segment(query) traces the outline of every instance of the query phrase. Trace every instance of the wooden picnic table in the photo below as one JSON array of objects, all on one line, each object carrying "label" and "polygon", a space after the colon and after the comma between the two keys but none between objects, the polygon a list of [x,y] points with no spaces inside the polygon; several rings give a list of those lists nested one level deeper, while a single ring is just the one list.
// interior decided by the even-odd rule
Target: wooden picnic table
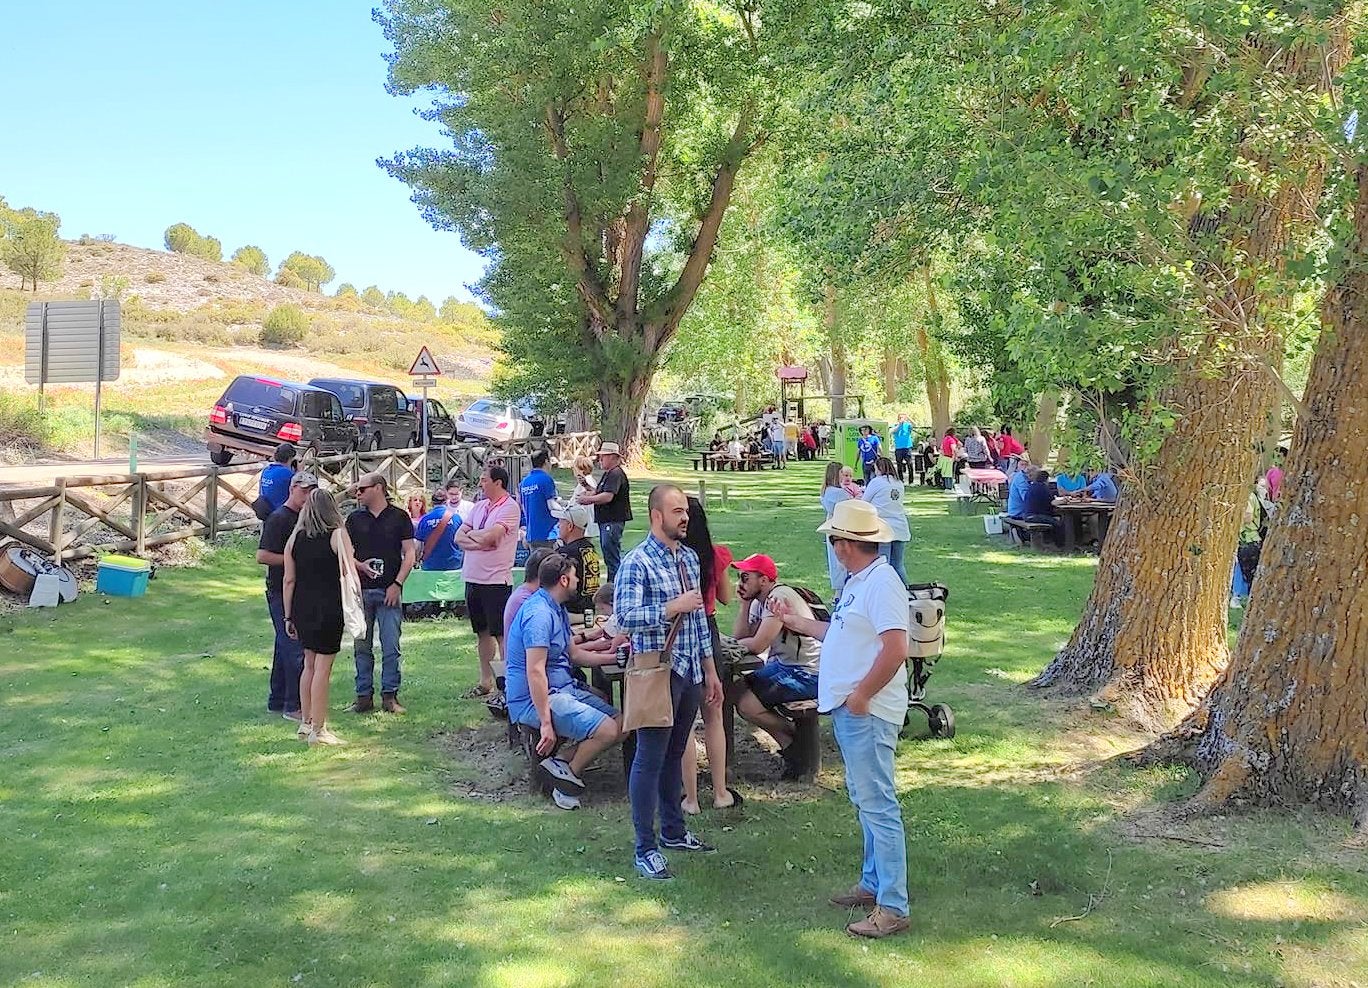
[{"label": "wooden picnic table", "polygon": [[1104,541],[1116,506],[1115,502],[1060,497],[1053,500],[1053,506],[1061,518],[1064,540],[1064,552],[1075,552],[1080,541],[1079,532],[1082,520],[1087,517],[1096,517],[1098,526],[1098,537],[1099,545]]}]

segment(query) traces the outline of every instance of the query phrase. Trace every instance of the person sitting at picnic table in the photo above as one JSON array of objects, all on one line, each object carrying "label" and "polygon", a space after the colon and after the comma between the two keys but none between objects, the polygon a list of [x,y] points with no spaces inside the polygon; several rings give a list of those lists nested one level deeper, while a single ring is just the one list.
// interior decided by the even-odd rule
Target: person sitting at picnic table
[{"label": "person sitting at picnic table", "polygon": [[1070,496],[1075,499],[1089,499],[1102,502],[1115,503],[1119,494],[1114,477],[1108,470],[1094,472],[1089,483],[1083,488]]},{"label": "person sitting at picnic table", "polygon": [[592,616],[594,598],[602,582],[602,562],[591,538],[587,537],[587,528],[593,516],[586,505],[572,504],[558,508],[552,507],[552,514],[558,521],[559,544],[556,548],[557,552],[571,559],[575,566],[579,590],[567,604],[573,623],[593,624],[592,620],[585,622],[583,616]]},{"label": "person sitting at picnic table", "polygon": [[[574,678],[571,661],[572,640],[565,603],[578,593],[574,563],[558,553],[548,553],[541,562],[538,573],[539,588],[521,605],[510,626],[506,646],[506,696],[510,720],[539,730],[536,752],[543,757],[537,768],[552,788],[555,805],[568,811],[579,808],[579,796],[585,788],[582,776],[589,763],[604,750],[623,740],[618,711]],[[556,748],[563,738],[576,744],[569,762],[556,756]]]},{"label": "person sitting at picnic table", "polygon": [[952,490],[959,473],[959,462],[963,455],[962,446],[955,434],[955,428],[951,427],[946,429],[939,448],[939,457],[936,469],[942,478],[943,485],[946,490]]},{"label": "person sitting at picnic table", "polygon": [[988,444],[978,426],[973,426],[963,444],[963,454],[968,466],[973,469],[983,469],[990,465],[991,460]]},{"label": "person sitting at picnic table", "polygon": [[857,449],[860,456],[864,480],[867,484],[874,475],[874,464],[881,452],[881,440],[870,425],[863,425],[859,427],[860,436],[857,440]]},{"label": "person sitting at picnic table", "polygon": [[540,565],[554,550],[543,547],[539,547],[529,552],[524,569],[524,581],[513,589],[503,609],[502,616],[502,634],[506,645],[507,636],[512,623],[521,607],[540,587]]},{"label": "person sitting at picnic table", "polygon": [[1054,496],[1049,484],[1049,471],[1042,469],[1032,471],[1024,496],[1024,513],[1023,520],[1029,523],[1046,524],[1051,526],[1053,536],[1058,537],[1059,519],[1053,504]]},{"label": "person sitting at picnic table", "polygon": [[1031,481],[1032,465],[1027,459],[1022,459],[1017,469],[1011,475],[1008,482],[1008,498],[1006,512],[1006,517],[1014,519],[1023,519],[1026,512],[1026,493]]},{"label": "person sitting at picnic table", "polygon": [[464,552],[456,545],[455,536],[462,522],[459,512],[459,487],[457,503],[449,502],[447,489],[439,488],[432,492],[433,508],[419,518],[415,526],[414,539],[418,547],[421,569],[427,571],[450,571],[462,569]]},{"label": "person sitting at picnic table", "polygon": [[726,443],[722,436],[721,431],[717,429],[709,445],[709,452],[719,452],[725,450]]},{"label": "person sitting at picnic table", "polygon": [[[854,482],[852,468],[832,460],[827,466],[820,496],[822,505],[826,513],[827,521],[831,518],[837,504],[850,498],[860,499],[864,491]],[[827,548],[829,581],[834,599],[838,597],[847,575],[836,556],[832,546],[828,543]]]},{"label": "person sitting at picnic table", "polygon": [[772,557],[757,553],[730,565],[740,573],[736,593],[745,606],[738,609],[732,635],[747,653],[767,658],[764,665],[731,684],[731,699],[736,709],[747,721],[768,732],[778,744],[784,764],[781,779],[797,779],[803,768],[793,743],[796,729],[792,721],[775,710],[782,704],[817,699],[820,642],[809,636],[785,630],[783,623],[771,610],[771,601],[784,601],[792,614],[814,620],[815,612],[797,590],[779,583],[777,569]]},{"label": "person sitting at picnic table", "polygon": [[[1081,470],[1074,470],[1070,472],[1057,472],[1055,476],[1056,488],[1061,496],[1078,492],[1084,489],[1088,483],[1087,475]],[[1074,457],[1071,450],[1063,450],[1060,454],[1060,461],[1061,465],[1069,463]]]},{"label": "person sitting at picnic table", "polygon": [[727,446],[727,454],[733,469],[736,469],[737,465],[741,463],[746,453],[746,448],[739,436],[734,436]]},{"label": "person sitting at picnic table", "polygon": [[1018,467],[1023,464],[1026,451],[1019,441],[1013,436],[1011,426],[1004,424],[1001,428],[998,435],[998,453],[997,468],[1006,474],[1012,469],[1014,459],[1021,459]]},{"label": "person sitting at picnic table", "polygon": [[757,457],[764,455],[766,448],[760,436],[752,432],[748,438],[747,449],[748,455]]}]

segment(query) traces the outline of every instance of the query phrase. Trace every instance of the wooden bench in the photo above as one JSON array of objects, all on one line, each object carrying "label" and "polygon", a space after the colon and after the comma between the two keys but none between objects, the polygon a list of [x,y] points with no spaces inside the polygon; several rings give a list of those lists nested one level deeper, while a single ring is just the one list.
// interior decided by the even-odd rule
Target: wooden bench
[{"label": "wooden bench", "polygon": [[811,783],[821,769],[821,745],[817,704],[816,700],[803,700],[778,705],[778,709],[793,720],[795,727],[794,744],[798,760],[800,781]]},{"label": "wooden bench", "polygon": [[1048,524],[1036,522],[1030,522],[1003,516],[1002,521],[1007,528],[1014,530],[1025,539],[1028,540],[1032,549],[1043,552],[1047,549],[1046,536],[1053,533],[1054,527]]}]

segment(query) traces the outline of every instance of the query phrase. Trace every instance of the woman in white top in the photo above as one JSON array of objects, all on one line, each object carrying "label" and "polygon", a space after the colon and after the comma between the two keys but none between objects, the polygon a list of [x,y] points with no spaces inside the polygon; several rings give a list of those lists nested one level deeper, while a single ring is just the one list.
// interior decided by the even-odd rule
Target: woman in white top
[{"label": "woman in white top", "polygon": [[908,583],[903,561],[906,544],[911,536],[904,501],[904,484],[898,479],[894,462],[887,457],[881,456],[875,460],[875,473],[864,490],[862,499],[875,507],[880,518],[889,525],[893,533],[893,541],[880,544],[879,551],[902,579],[904,586]]},{"label": "woman in white top", "polygon": [[[821,493],[821,502],[826,514],[826,520],[830,521],[837,504],[848,499],[861,497],[862,491],[854,482],[853,473],[850,467],[844,466],[838,462],[833,461],[828,463]],[[829,579],[834,598],[839,595],[848,574],[836,557],[832,546],[828,543],[827,552]]]},{"label": "woman in white top", "polygon": [[[572,471],[575,477],[575,489],[570,498],[572,504],[580,494],[587,494],[594,495],[597,491],[597,484],[593,476],[593,463],[588,457],[580,456],[575,459],[572,467]],[[588,527],[585,531],[585,535],[590,538],[597,538],[599,534],[598,524],[591,519]]]}]

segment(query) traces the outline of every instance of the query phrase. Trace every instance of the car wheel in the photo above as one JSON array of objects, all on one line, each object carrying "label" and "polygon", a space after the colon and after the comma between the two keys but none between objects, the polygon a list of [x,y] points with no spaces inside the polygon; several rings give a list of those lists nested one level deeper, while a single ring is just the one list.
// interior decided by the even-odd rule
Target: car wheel
[{"label": "car wheel", "polygon": [[365,447],[366,451],[376,451],[381,448],[382,438],[379,433],[377,433],[370,437]]},{"label": "car wheel", "polygon": [[210,446],[208,450],[210,459],[212,463],[218,466],[226,466],[230,464],[234,455],[232,451],[220,446],[216,447]]},{"label": "car wheel", "polygon": [[419,446],[418,437],[416,433],[411,433],[409,438],[409,442],[408,444],[409,448],[415,448]]}]

